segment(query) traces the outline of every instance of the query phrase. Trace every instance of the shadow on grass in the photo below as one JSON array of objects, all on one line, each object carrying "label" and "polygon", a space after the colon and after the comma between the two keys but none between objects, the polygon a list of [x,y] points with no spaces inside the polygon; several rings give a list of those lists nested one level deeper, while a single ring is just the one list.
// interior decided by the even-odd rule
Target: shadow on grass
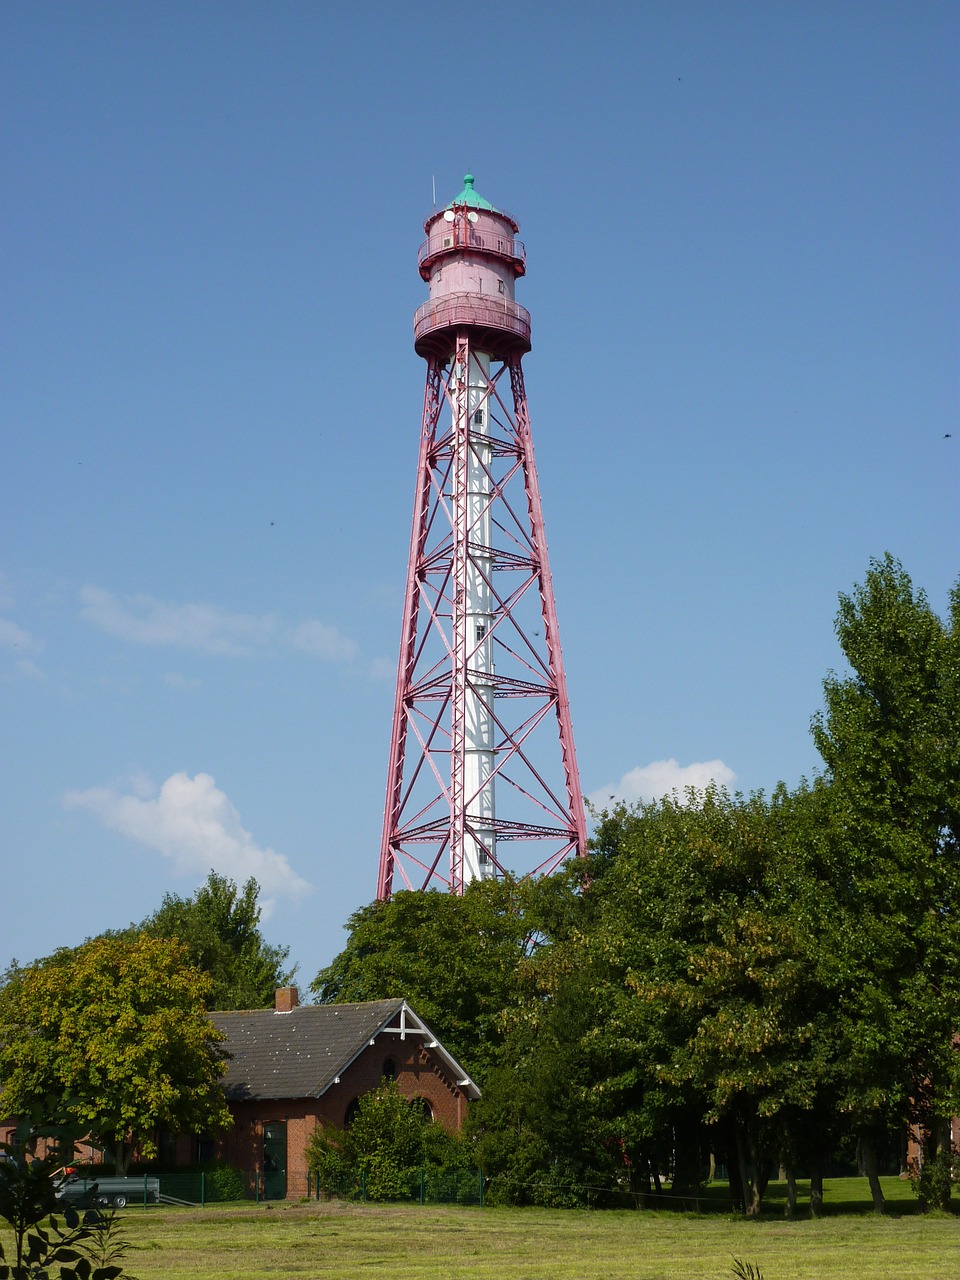
[{"label": "shadow on grass", "polygon": [[[825,1179],[824,1190],[823,1216],[873,1216],[874,1210],[867,1179],[859,1177]],[[670,1199],[679,1211],[734,1214],[728,1183],[720,1182],[701,1188],[697,1194],[695,1206],[693,1197],[666,1197],[655,1206],[668,1209]],[[918,1217],[922,1212],[909,1182],[896,1177],[881,1178],[888,1217]],[[765,1194],[761,1218],[765,1220],[783,1217],[788,1194],[787,1183],[771,1181]],[[797,1180],[796,1218],[808,1217],[810,1212],[810,1184],[808,1180]],[[955,1196],[951,1204],[951,1215],[960,1218],[960,1200]]]}]

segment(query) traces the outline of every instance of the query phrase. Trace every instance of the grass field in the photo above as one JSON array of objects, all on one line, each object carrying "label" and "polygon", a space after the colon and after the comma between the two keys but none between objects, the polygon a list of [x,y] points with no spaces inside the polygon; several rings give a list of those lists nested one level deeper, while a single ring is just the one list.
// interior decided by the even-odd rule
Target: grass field
[{"label": "grass field", "polygon": [[864,1198],[865,1184],[855,1179],[828,1183],[829,1214],[817,1221],[802,1219],[788,1223],[774,1216],[753,1224],[718,1213],[696,1215],[665,1211],[562,1211],[302,1203],[248,1204],[202,1209],[127,1209],[122,1224],[138,1248],[128,1259],[129,1271],[142,1280],[248,1280],[271,1277],[359,1280],[373,1276],[394,1280],[732,1280],[734,1256],[760,1267],[766,1280],[960,1280],[960,1216],[919,1215],[909,1190],[891,1179],[891,1214],[875,1218]]}]

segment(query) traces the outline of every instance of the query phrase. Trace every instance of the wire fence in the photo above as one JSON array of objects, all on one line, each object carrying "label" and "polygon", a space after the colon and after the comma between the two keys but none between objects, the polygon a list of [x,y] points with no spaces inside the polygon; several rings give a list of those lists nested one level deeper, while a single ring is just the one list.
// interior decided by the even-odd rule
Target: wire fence
[{"label": "wire fence", "polygon": [[347,1171],[333,1185],[325,1178],[323,1187],[316,1176],[307,1174],[307,1197],[317,1199],[332,1195],[344,1199],[358,1200],[363,1203],[387,1201],[426,1204],[451,1204],[484,1206],[484,1178],[480,1169],[441,1169],[433,1167],[407,1170],[389,1178],[362,1168]]},{"label": "wire fence", "polygon": [[393,1171],[389,1177],[362,1167],[343,1169],[333,1183],[328,1176],[321,1181],[315,1174],[253,1171],[227,1167],[208,1170],[193,1169],[131,1176],[123,1179],[88,1174],[72,1181],[70,1202],[85,1206],[147,1207],[159,1204],[203,1207],[207,1205],[244,1200],[255,1201],[342,1199],[362,1202],[392,1202],[426,1204],[484,1205],[483,1176],[479,1169],[450,1169],[428,1168]]}]

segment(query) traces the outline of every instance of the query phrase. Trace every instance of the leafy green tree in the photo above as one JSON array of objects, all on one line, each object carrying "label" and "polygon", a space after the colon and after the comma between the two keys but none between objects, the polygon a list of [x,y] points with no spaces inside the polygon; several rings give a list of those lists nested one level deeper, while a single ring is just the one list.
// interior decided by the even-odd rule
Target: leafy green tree
[{"label": "leafy green tree", "polygon": [[226,1126],[231,1121],[219,1083],[224,1071],[218,1034],[204,1012],[212,980],[187,962],[186,949],[176,941],[146,936],[99,937],[73,950],[64,949],[21,971],[0,1002],[0,1083],[6,1111],[27,1114],[42,1100],[52,1100],[58,1110],[85,1129],[97,1144],[112,1149],[118,1173],[124,1173],[135,1148],[147,1158],[154,1156],[157,1129],[203,1131]]},{"label": "leafy green tree", "polygon": [[325,1194],[347,1197],[360,1195],[361,1187],[371,1200],[406,1198],[417,1181],[418,1172],[426,1167],[461,1168],[464,1164],[463,1144],[434,1121],[427,1118],[421,1108],[401,1093],[395,1081],[383,1080],[378,1088],[360,1098],[355,1116],[347,1130],[341,1130],[331,1126],[317,1126],[307,1147],[307,1165]]},{"label": "leafy green tree", "polygon": [[158,910],[141,924],[140,931],[157,937],[178,939],[186,947],[190,963],[208,973],[212,980],[208,1008],[220,1010],[255,1009],[272,1005],[276,988],[290,985],[296,970],[285,970],[290,948],[269,945],[260,931],[259,885],[251,877],[240,890],[232,880],[211,871],[205,884],[190,898],[167,894]]},{"label": "leafy green tree", "polygon": [[671,1169],[673,1195],[690,1193],[703,1175],[709,1142],[728,1166],[736,1200],[749,1215],[759,1213],[770,1162],[807,1163],[827,1140],[838,1048],[831,1021],[832,993],[819,957],[827,923],[833,918],[830,892],[832,865],[817,822],[824,788],[743,799],[717,789],[602,816],[585,879],[579,927],[543,950],[524,967],[533,987],[509,1017],[502,1072],[494,1072],[470,1123],[481,1130],[485,1167],[548,1188],[562,1167],[569,1186],[605,1185],[610,1194],[660,1192],[659,1171]]},{"label": "leafy green tree", "polygon": [[470,1106],[466,1131],[487,1178],[490,1200],[558,1207],[610,1203],[627,1168],[618,1139],[612,1140],[597,1086],[600,1082],[592,1041],[602,1020],[600,1005],[604,992],[584,963],[569,967],[573,946],[547,946],[519,968],[520,1001],[504,1015],[505,1032],[497,1063],[486,1078],[483,1097]]},{"label": "leafy green tree", "polygon": [[877,1133],[891,1123],[919,1122],[928,1136],[926,1157],[933,1160],[948,1141],[948,1117],[957,1111],[960,1063],[951,1041],[960,1024],[960,584],[951,593],[949,620],[941,621],[897,561],[889,555],[872,562],[864,583],[842,598],[835,628],[851,674],[829,676],[824,683],[825,710],[813,720],[814,739],[825,761],[832,802],[832,840],[844,853],[846,872],[840,887],[844,914],[835,949],[839,999],[836,1021],[845,1041],[846,1073],[839,1105],[858,1130],[877,1210],[884,1209],[874,1154]]},{"label": "leafy green tree", "polygon": [[352,915],[348,923],[350,937],[346,947],[310,986],[320,1004],[404,997],[442,1038],[444,1043],[480,1083],[497,1058],[502,1014],[517,998],[516,975],[521,959],[543,940],[542,924],[560,914],[555,906],[539,908],[536,887],[490,880],[471,883],[461,897],[439,892],[399,892],[388,902],[374,902]]}]

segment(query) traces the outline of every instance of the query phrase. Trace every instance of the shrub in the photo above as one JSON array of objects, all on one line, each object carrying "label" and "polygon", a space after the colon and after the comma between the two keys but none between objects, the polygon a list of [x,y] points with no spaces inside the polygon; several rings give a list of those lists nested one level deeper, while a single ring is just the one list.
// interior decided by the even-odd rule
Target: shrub
[{"label": "shrub", "polygon": [[925,1211],[931,1207],[945,1209],[949,1207],[953,1185],[960,1177],[960,1152],[943,1148],[934,1156],[928,1158],[921,1167],[916,1163],[911,1163],[909,1174],[912,1188],[917,1196],[921,1207]]},{"label": "shrub", "polygon": [[246,1182],[244,1174],[240,1169],[229,1165],[220,1164],[204,1167],[204,1197],[207,1202],[217,1202],[243,1200],[245,1196]]},{"label": "shrub", "polygon": [[308,1169],[315,1180],[318,1189],[324,1196],[344,1199],[355,1198],[360,1194],[359,1181],[355,1178],[351,1152],[347,1133],[332,1126],[320,1124],[315,1129],[308,1142],[306,1156]]},{"label": "shrub", "polygon": [[426,1180],[448,1172],[472,1167],[469,1150],[459,1138],[446,1132],[440,1124],[426,1118],[422,1109],[408,1100],[393,1081],[384,1081],[379,1088],[360,1099],[349,1129],[342,1131],[331,1126],[317,1126],[307,1146],[307,1166],[322,1194],[353,1199],[363,1194],[370,1200],[406,1199],[419,1195],[422,1169]]}]

